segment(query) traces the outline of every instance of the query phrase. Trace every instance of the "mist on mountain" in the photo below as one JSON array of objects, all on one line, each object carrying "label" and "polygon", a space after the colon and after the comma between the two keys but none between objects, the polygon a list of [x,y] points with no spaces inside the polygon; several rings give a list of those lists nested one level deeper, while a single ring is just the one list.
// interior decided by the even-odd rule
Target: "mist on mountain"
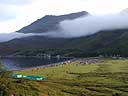
[{"label": "mist on mountain", "polygon": [[37,34],[31,33],[25,33],[27,34],[23,33],[14,32],[12,33],[6,33],[0,34],[0,42],[6,42],[14,39],[23,38],[31,36],[44,36],[42,35],[46,36],[48,34],[44,33]]},{"label": "mist on mountain", "polygon": [[[39,33],[33,32],[35,33],[23,33],[17,32],[6,34],[0,34],[0,42],[3,42],[11,40],[17,38],[21,38],[31,36],[47,36],[53,38],[74,38],[78,37],[91,35],[97,33],[97,32],[107,30],[128,29],[128,14],[123,12],[124,13],[112,14],[99,16],[97,15],[98,16],[89,15],[80,17],[76,19],[70,20],[64,20],[58,23],[57,25],[58,29],[51,31],[50,31]],[[58,17],[59,19],[59,16]],[[43,26],[42,27],[43,29]]]},{"label": "mist on mountain", "polygon": [[80,18],[73,20],[67,20],[60,22],[60,25],[59,25],[61,29],[61,32],[56,33],[56,35],[53,34],[50,36],[55,35],[53,36],[64,37],[70,38],[75,37],[79,37],[84,36],[91,35],[97,32],[107,30],[112,30],[123,29],[127,29],[128,27],[128,14],[109,14],[111,15],[95,16],[88,16]]}]

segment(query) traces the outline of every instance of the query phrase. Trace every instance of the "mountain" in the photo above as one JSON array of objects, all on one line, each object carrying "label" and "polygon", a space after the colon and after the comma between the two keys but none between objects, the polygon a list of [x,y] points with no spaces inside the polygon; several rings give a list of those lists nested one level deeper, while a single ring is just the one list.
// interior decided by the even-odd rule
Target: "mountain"
[{"label": "mountain", "polygon": [[66,20],[70,20],[82,17],[83,16],[89,15],[89,13],[85,11],[80,12],[74,13],[73,13],[65,15],[57,16],[51,15],[47,15],[40,19],[39,19],[31,24],[25,27],[18,31],[16,32],[25,33],[40,33],[44,32],[53,31],[59,29],[58,24],[62,21]]},{"label": "mountain", "polygon": [[[25,56],[32,55],[36,55],[39,53],[46,53],[54,55],[60,54],[61,55],[69,56],[82,57],[94,56],[105,55],[110,55],[108,56],[115,55],[128,56],[128,50],[127,52],[128,46],[128,29],[117,29],[119,30],[114,29],[112,30],[106,30],[100,31],[92,35],[74,38],[55,38],[44,36],[32,36],[16,39],[11,40],[11,41],[0,43],[0,54],[3,55],[10,55],[14,54],[19,55],[27,55]],[[36,33],[45,32],[53,30],[57,30],[57,24],[63,20],[74,19],[78,18],[82,16],[88,15],[88,13],[86,12],[78,12],[80,13],[75,13],[66,15],[56,16],[46,16],[36,21],[30,25],[25,27],[18,31],[18,32],[25,33]]]},{"label": "mountain", "polygon": [[49,53],[54,55],[59,54],[67,56],[85,57],[86,56],[97,56],[101,54],[102,55],[115,55],[128,56],[128,50],[127,52],[128,46],[128,30],[126,29],[122,30],[115,30],[101,31],[95,34],[89,36],[85,36],[77,38],[71,38],[67,39],[61,38],[51,38],[39,36],[34,36],[25,38],[15,39],[8,42],[2,43],[0,43],[0,54],[3,55],[12,54],[17,53],[30,55],[34,54],[34,55],[39,52],[45,53]]}]

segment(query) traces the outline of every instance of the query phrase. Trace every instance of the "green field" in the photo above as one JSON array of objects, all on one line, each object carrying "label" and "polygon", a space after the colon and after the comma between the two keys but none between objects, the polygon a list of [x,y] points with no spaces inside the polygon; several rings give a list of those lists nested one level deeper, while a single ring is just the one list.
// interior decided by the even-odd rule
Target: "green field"
[{"label": "green field", "polygon": [[0,74],[0,96],[128,96],[128,59],[98,59],[99,62],[98,62],[94,64],[81,64],[79,60],[73,62],[69,64],[55,66],[51,67],[43,68],[38,68],[25,70],[19,71],[15,71],[14,73],[26,75],[44,76],[48,77],[44,80],[40,81],[35,81],[27,79],[15,79],[11,78],[6,75],[11,73],[9,72],[4,72]]},{"label": "green field", "polygon": [[[38,95],[36,96],[128,96],[128,60],[126,59],[119,59],[121,60],[115,59],[100,59],[101,62],[100,62],[96,64],[83,65],[78,61],[76,61],[70,64],[57,66],[53,67],[45,68],[40,68],[28,70],[21,71],[16,73],[27,75],[34,75],[43,76],[47,76],[47,79],[43,81],[31,81],[34,82],[32,85],[33,86],[39,91],[37,91]],[[37,95],[33,95],[31,96],[35,96]]]}]

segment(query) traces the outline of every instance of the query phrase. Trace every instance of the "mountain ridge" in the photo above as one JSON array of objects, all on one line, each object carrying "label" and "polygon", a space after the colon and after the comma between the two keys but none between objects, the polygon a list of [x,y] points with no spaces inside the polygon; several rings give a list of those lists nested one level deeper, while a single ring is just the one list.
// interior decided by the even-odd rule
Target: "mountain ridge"
[{"label": "mountain ridge", "polygon": [[37,20],[29,25],[25,27],[24,27],[18,31],[16,32],[25,33],[40,33],[44,32],[53,31],[59,29],[57,25],[61,22],[65,20],[71,20],[82,17],[83,16],[89,15],[89,13],[85,11],[81,11],[81,12],[74,13],[63,15],[58,16],[54,15],[47,15]]}]

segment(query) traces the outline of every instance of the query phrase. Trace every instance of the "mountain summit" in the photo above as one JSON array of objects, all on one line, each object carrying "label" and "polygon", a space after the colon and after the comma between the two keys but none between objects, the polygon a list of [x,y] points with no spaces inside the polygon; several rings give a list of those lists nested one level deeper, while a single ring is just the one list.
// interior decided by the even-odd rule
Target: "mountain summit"
[{"label": "mountain summit", "polygon": [[72,13],[70,14],[57,16],[53,15],[47,15],[40,19],[39,19],[31,24],[25,27],[18,31],[16,32],[25,33],[41,33],[50,31],[54,31],[58,29],[58,26],[57,25],[62,21],[67,20],[71,20],[79,18],[83,16],[89,15],[89,13],[85,11],[81,11],[83,12]]}]

